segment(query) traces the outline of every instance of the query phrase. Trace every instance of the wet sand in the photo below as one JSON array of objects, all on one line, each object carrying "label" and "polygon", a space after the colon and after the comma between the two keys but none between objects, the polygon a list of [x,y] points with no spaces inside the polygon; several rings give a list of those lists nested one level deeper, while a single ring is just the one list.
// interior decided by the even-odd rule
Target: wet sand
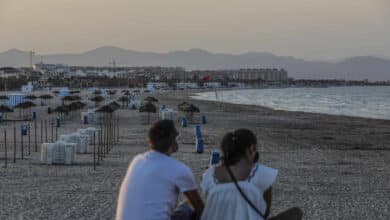
[{"label": "wet sand", "polygon": [[[257,134],[258,138],[261,163],[279,169],[279,175],[274,187],[272,209],[271,215],[293,206],[302,207],[306,219],[390,219],[390,121],[297,112],[277,111],[261,107],[219,103],[188,99],[188,94],[174,93],[154,94],[161,104],[176,108],[177,104],[185,100],[197,105],[203,114],[207,115],[208,124],[202,126],[202,132],[205,137],[205,151],[202,155],[195,153],[194,123],[185,128],[178,128],[181,134],[180,149],[174,156],[191,167],[198,182],[204,169],[208,164],[210,150],[217,148],[219,141],[225,132],[244,127],[251,129]],[[9,160],[8,168],[0,168],[0,219],[113,219],[115,215],[116,203],[119,188],[127,167],[134,155],[147,150],[146,135],[148,127],[143,120],[144,114],[127,109],[121,109],[115,114],[120,120],[120,141],[104,159],[94,172],[92,165],[92,154],[77,155],[78,164],[70,166],[53,166],[41,165],[39,161],[40,153],[33,152],[23,160],[17,160],[16,165]],[[60,134],[74,131],[83,126],[78,117],[72,121],[67,121],[59,130]],[[0,147],[0,158],[3,156],[3,147]],[[5,162],[1,159],[0,166]],[[12,124],[3,126],[9,128]],[[199,121],[199,116],[194,117]],[[7,153],[12,156],[12,151]]]}]

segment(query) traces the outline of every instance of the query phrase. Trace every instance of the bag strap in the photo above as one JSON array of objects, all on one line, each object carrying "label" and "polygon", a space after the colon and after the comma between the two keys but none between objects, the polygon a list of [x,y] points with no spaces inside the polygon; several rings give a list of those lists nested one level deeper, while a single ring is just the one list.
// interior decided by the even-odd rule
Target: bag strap
[{"label": "bag strap", "polygon": [[236,179],[231,170],[229,167],[230,166],[225,165],[226,168],[237,189],[240,193],[241,195],[251,207],[254,211],[264,219],[266,219],[266,218],[262,212],[254,205],[242,190],[238,183],[237,179]]}]

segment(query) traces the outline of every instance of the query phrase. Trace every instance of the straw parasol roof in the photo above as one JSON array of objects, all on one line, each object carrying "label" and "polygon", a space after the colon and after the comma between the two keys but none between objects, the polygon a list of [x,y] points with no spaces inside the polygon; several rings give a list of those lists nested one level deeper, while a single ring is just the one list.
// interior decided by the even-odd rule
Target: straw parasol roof
[{"label": "straw parasol roof", "polygon": [[188,107],[189,105],[190,107],[190,104],[186,102],[181,102],[183,103],[178,104],[178,108],[180,111],[184,111],[184,109]]},{"label": "straw parasol roof", "polygon": [[112,113],[117,109],[114,109],[114,107],[109,105],[105,105],[101,107],[94,111],[96,112],[111,113]]},{"label": "straw parasol roof", "polygon": [[111,95],[115,95],[117,92],[117,90],[108,90],[108,94]]},{"label": "straw parasol roof", "polygon": [[156,106],[152,103],[151,102],[147,102],[140,106],[139,111],[140,112],[142,112],[155,113],[157,110]]},{"label": "straw parasol roof", "polygon": [[27,94],[26,99],[34,100],[32,99],[37,99],[38,97],[32,94],[28,95]]},{"label": "straw parasol roof", "polygon": [[96,102],[102,102],[104,99],[104,97],[100,96],[96,96],[92,98],[91,97],[91,101]]},{"label": "straw parasol roof", "polygon": [[62,113],[66,113],[70,111],[70,107],[65,105],[60,105],[62,106],[58,106],[52,111]]},{"label": "straw parasol roof", "polygon": [[111,103],[107,104],[111,106],[116,110],[120,108],[120,106],[117,102],[113,101],[114,102],[109,102]]},{"label": "straw parasol roof", "polygon": [[0,105],[0,112],[5,113],[10,112],[14,112],[12,111],[14,110],[9,107],[5,105]]},{"label": "straw parasol roof", "polygon": [[24,109],[36,106],[36,104],[30,101],[27,101],[20,103],[13,107],[16,108]]},{"label": "straw parasol roof", "polygon": [[45,94],[38,97],[41,99],[52,99],[53,97],[53,96],[49,94]]},{"label": "straw parasol roof", "polygon": [[101,95],[102,93],[102,91],[100,90],[96,90],[92,93],[95,95]]},{"label": "straw parasol roof", "polygon": [[121,102],[128,102],[129,100],[130,99],[126,96],[120,96],[122,97],[118,98],[118,101]]},{"label": "straw parasol roof", "polygon": [[77,110],[82,108],[86,106],[86,104],[82,102],[78,101],[74,101],[76,102],[73,102],[68,105],[71,110]]},{"label": "straw parasol roof", "polygon": [[196,112],[200,112],[200,109],[196,106],[192,104],[188,105],[183,106],[182,111],[187,112],[195,113]]},{"label": "straw parasol roof", "polygon": [[144,99],[144,100],[148,102],[158,102],[158,99],[155,98],[151,96],[149,96]]},{"label": "straw parasol roof", "polygon": [[76,101],[81,100],[81,97],[76,95],[72,96],[66,96],[62,98],[62,100],[67,101]]}]

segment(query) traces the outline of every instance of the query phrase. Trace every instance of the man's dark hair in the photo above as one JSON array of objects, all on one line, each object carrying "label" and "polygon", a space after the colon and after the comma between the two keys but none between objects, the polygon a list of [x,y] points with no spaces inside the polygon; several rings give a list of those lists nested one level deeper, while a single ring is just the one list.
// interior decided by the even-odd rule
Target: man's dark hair
[{"label": "man's dark hair", "polygon": [[148,135],[149,138],[151,142],[151,148],[157,151],[165,153],[174,142],[178,133],[172,120],[160,120],[152,125],[149,130]]}]

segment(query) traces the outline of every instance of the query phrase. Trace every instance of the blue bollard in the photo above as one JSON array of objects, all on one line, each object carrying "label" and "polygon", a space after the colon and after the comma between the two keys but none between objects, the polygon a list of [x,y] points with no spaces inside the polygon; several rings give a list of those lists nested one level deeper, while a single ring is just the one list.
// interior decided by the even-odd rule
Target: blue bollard
[{"label": "blue bollard", "polygon": [[219,163],[220,159],[220,155],[219,151],[213,150],[215,151],[212,151],[210,159],[210,165],[215,165]]},{"label": "blue bollard", "polygon": [[86,115],[84,115],[83,119],[83,123],[86,124],[88,124],[88,116]]},{"label": "blue bollard", "polygon": [[197,138],[202,138],[201,128],[200,125],[195,125],[195,133]]},{"label": "blue bollard", "polygon": [[132,104],[131,107],[132,110],[136,110],[136,105],[134,104]]},{"label": "blue bollard", "polygon": [[36,112],[32,112],[32,117],[34,121],[36,118]]},{"label": "blue bollard", "polygon": [[187,127],[187,118],[185,117],[183,117],[181,121],[182,128],[183,127]]},{"label": "blue bollard", "polygon": [[59,128],[61,123],[60,124],[60,119],[58,116],[56,119],[56,127]]},{"label": "blue bollard", "polygon": [[202,124],[206,124],[207,122],[206,116],[204,115],[202,115]]},{"label": "blue bollard", "polygon": [[204,147],[204,143],[203,138],[196,138],[196,152],[199,153],[203,153]]}]

